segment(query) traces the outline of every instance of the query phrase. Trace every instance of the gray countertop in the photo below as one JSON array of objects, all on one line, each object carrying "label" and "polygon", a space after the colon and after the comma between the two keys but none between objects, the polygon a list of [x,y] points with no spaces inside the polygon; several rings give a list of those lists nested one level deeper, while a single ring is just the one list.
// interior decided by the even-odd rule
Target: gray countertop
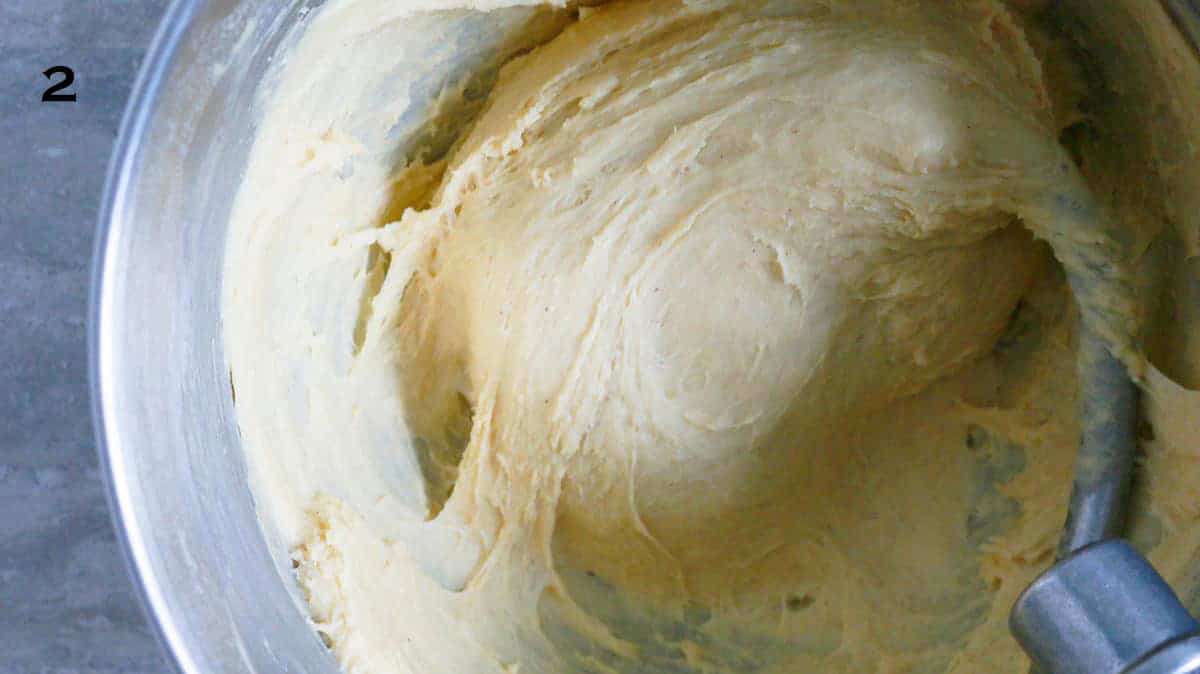
[{"label": "gray countertop", "polygon": [[[0,4],[0,237],[0,509],[0,674],[91,672],[165,672],[169,670],[143,617],[112,532],[90,423],[85,344],[86,310],[94,221],[108,157],[133,76],[168,0],[3,0]],[[41,72],[54,65],[67,65],[75,71],[76,103],[41,103],[40,98],[48,83]]]}]

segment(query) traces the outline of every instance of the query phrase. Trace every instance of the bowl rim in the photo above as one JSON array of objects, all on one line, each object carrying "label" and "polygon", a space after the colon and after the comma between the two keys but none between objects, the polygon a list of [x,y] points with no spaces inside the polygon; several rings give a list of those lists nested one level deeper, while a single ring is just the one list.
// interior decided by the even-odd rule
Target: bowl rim
[{"label": "bowl rim", "polygon": [[126,104],[118,134],[110,157],[97,218],[91,270],[87,323],[88,376],[94,437],[110,516],[126,568],[145,615],[168,665],[175,671],[190,674],[203,672],[195,647],[172,615],[163,583],[150,562],[148,539],[135,516],[117,406],[119,382],[114,375],[115,359],[113,336],[118,253],[116,249],[127,228],[130,192],[142,170],[143,135],[159,107],[163,87],[185,38],[206,0],[171,0],[145,53]]}]

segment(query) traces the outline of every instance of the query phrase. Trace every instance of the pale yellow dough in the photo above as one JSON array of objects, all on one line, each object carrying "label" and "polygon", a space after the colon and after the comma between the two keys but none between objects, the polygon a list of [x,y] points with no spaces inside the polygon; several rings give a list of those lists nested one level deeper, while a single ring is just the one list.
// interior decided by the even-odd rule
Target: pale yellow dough
[{"label": "pale yellow dough", "polygon": [[[227,338],[241,426],[267,531],[292,553],[307,609],[348,672],[439,674],[926,672],[1024,672],[1025,662],[1004,628],[1011,600],[1046,564],[1061,522],[1077,433],[1074,366],[1075,314],[1059,268],[1032,232],[1056,242],[1072,222],[1043,208],[1050,194],[1083,198],[1086,183],[1058,137],[1080,118],[1086,83],[1075,60],[1026,16],[995,0],[627,1],[578,11],[548,8],[429,13],[382,0],[335,0],[308,25],[274,87],[232,223],[226,305]],[[1195,487],[1146,488],[1134,532],[1172,580],[1183,583],[1200,545]],[[410,125],[421,82],[395,74],[449,44],[436,32],[482,24],[486,40],[461,39],[477,70],[508,61],[485,100],[489,77],[450,87]],[[1165,432],[1148,445],[1150,482],[1200,475],[1189,434],[1172,430],[1195,396],[1151,368],[1151,421]],[[1131,222],[1118,189],[1102,205],[1140,265],[1184,265],[1177,254],[1147,252],[1170,217],[1160,211]],[[1105,294],[1113,340],[1135,355],[1135,325],[1155,318],[1135,312],[1125,276]],[[1136,291],[1154,297],[1170,281],[1138,275]],[[1180,338],[1159,337],[1158,354],[1178,354]],[[478,116],[456,142],[453,121]],[[422,142],[405,140],[404,128],[421,128]]]}]

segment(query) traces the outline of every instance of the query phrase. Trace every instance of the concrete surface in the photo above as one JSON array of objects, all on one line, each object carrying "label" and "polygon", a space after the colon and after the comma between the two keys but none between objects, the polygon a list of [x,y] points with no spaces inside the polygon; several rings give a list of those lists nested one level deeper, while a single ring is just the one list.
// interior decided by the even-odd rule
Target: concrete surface
[{"label": "concrete surface", "polygon": [[[144,673],[169,671],[145,622],[112,533],[90,424],[85,349],[86,306],[95,214],[109,152],[134,74],[167,0],[0,0],[0,674]],[[40,103],[48,83],[41,72],[54,64],[70,66],[76,74],[77,103]]]}]

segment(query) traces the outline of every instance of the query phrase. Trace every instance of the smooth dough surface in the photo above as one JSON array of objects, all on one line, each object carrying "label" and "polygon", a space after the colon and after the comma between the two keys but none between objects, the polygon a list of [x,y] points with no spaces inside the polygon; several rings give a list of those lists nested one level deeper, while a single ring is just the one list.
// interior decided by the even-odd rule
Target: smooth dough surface
[{"label": "smooth dough surface", "polygon": [[[1062,519],[1077,434],[1074,348],[1078,314],[1050,249],[1067,221],[1042,206],[1110,179],[1091,166],[1113,158],[1083,141],[1064,147],[1080,124],[1087,83],[1072,55],[1023,10],[990,0],[639,1],[581,9],[488,6],[469,11],[375,0],[335,0],[317,14],[292,50],[272,94],[232,222],[226,304],[227,338],[241,427],[266,527],[290,553],[312,619],[348,672],[446,674],[913,672],[1020,672],[1027,666],[1004,626],[1012,599],[1046,564]],[[1182,582],[1200,547],[1197,504],[1195,439],[1177,428],[1195,395],[1151,367],[1147,482],[1134,536],[1172,579]],[[1130,221],[1119,189],[1103,203],[1142,265],[1192,269],[1171,243],[1154,252],[1169,216]],[[1152,354],[1187,370],[1188,331],[1169,337],[1112,290],[1113,325],[1148,323]],[[1178,282],[1131,268],[1130,290],[1149,297]],[[1137,176],[1142,197],[1157,178]]]}]

